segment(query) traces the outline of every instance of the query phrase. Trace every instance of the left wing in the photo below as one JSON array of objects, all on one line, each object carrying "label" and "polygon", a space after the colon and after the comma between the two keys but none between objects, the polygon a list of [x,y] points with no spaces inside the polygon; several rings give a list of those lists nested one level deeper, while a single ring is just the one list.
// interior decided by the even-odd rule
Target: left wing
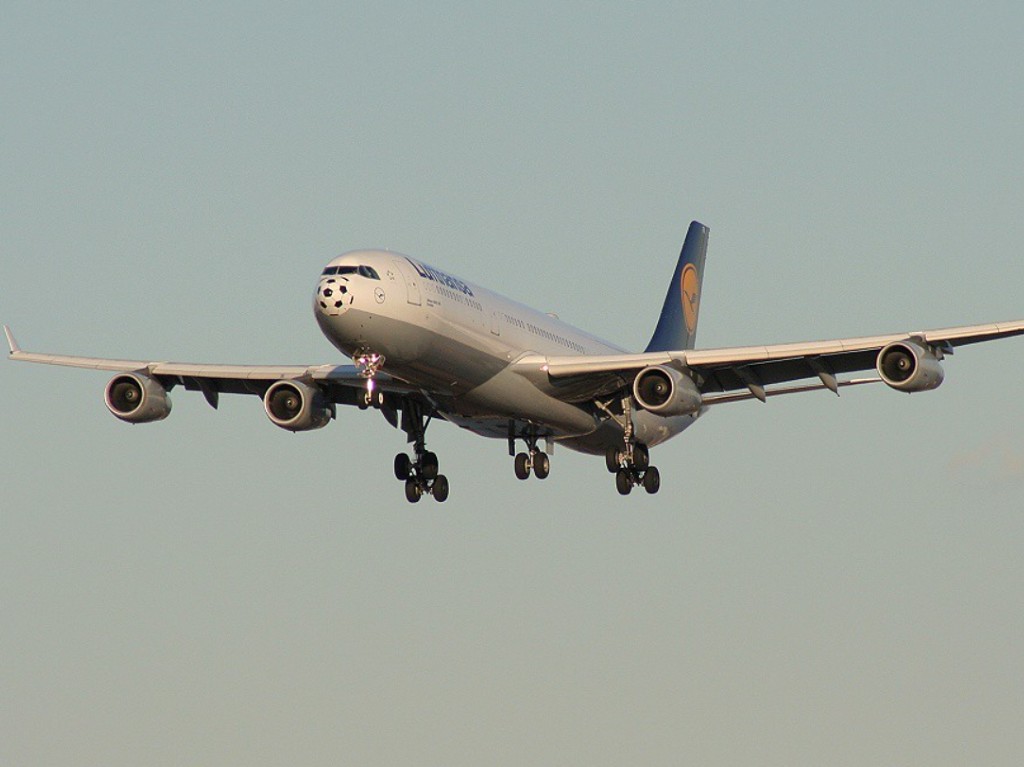
[{"label": "left wing", "polygon": [[[908,353],[917,370],[931,367],[959,346],[1024,334],[1024,319],[1011,322],[833,340],[773,345],[699,350],[685,350],[611,355],[546,357],[532,353],[513,363],[520,372],[535,379],[539,373],[545,374],[555,389],[562,387],[576,399],[589,390],[593,396],[630,385],[639,372],[651,366],[660,366],[689,372],[701,393],[705,405],[755,397],[763,401],[767,396],[819,389],[828,389],[837,393],[841,386],[883,381],[907,391],[917,390],[897,379],[903,373],[895,367],[888,376],[880,368],[882,351],[886,349]],[[880,376],[867,379],[839,380],[838,375],[877,369]],[[789,382],[819,378],[820,385],[778,387]]]}]

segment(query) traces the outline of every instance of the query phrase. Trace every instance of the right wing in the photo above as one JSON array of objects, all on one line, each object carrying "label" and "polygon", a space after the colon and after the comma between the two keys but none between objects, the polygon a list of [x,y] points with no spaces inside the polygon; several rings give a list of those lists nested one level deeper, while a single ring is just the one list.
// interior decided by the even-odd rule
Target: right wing
[{"label": "right wing", "polygon": [[[8,326],[3,325],[10,350],[10,360],[114,372],[143,374],[158,381],[167,391],[179,385],[188,390],[201,391],[211,406],[217,408],[219,393],[264,395],[269,387],[279,380],[316,382],[329,402],[340,404],[359,404],[359,395],[366,390],[367,380],[355,365],[321,365],[301,366],[279,365],[230,365],[99,358],[26,352],[21,349]],[[418,389],[379,371],[374,378],[375,389],[417,397]]]}]

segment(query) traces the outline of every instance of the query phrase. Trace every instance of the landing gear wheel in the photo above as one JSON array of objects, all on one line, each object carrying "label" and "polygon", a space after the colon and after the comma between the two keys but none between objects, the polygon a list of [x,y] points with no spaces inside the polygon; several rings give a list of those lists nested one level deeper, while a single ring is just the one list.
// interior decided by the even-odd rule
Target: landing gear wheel
[{"label": "landing gear wheel", "polygon": [[449,497],[449,483],[447,477],[441,474],[436,477],[431,488],[431,492],[436,502],[443,502]]},{"label": "landing gear wheel", "polygon": [[438,476],[439,465],[437,455],[428,451],[423,454],[422,461],[422,476],[428,480],[432,480]]},{"label": "landing gear wheel", "polygon": [[514,469],[516,477],[521,480],[524,480],[528,479],[530,472],[530,465],[529,456],[525,453],[520,453],[515,456],[514,463]]},{"label": "landing gear wheel", "polygon": [[649,467],[649,452],[647,446],[637,442],[633,447],[633,462],[635,469],[639,472],[643,472]]},{"label": "landing gear wheel", "polygon": [[616,473],[616,487],[619,493],[624,496],[629,495],[633,486],[633,479],[629,470],[621,467]]},{"label": "landing gear wheel", "polygon": [[619,450],[615,447],[609,447],[606,451],[605,455],[606,461],[606,466],[610,474],[611,473],[615,473],[620,469]]},{"label": "landing gear wheel", "polygon": [[405,483],[405,493],[407,500],[411,503],[415,503],[419,501],[423,493],[423,487],[420,482],[413,478],[408,478]]},{"label": "landing gear wheel", "polygon": [[548,477],[550,473],[550,460],[547,454],[538,452],[533,457],[533,469],[535,476],[539,479],[544,479]]},{"label": "landing gear wheel", "polygon": [[660,488],[660,472],[656,467],[650,466],[644,474],[642,483],[644,488],[648,494],[656,494]]},{"label": "landing gear wheel", "polygon": [[404,453],[400,453],[395,456],[394,465],[394,473],[397,480],[402,481],[409,479],[412,473],[412,463],[410,457]]}]

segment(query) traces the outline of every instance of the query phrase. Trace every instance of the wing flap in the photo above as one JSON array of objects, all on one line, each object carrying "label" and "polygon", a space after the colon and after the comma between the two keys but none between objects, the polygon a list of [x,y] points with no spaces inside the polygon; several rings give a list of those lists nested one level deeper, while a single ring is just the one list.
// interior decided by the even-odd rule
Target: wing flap
[{"label": "wing flap", "polygon": [[[725,393],[715,393],[705,394],[702,398],[704,406],[709,406],[753,399],[762,399],[758,395],[748,390],[744,392],[737,391]],[[761,393],[767,398],[782,395],[808,392],[813,391],[836,391],[824,383],[820,383],[773,388],[775,389],[766,389]],[[881,382],[881,378],[875,377],[856,379],[835,382],[837,388],[843,388]]]}]

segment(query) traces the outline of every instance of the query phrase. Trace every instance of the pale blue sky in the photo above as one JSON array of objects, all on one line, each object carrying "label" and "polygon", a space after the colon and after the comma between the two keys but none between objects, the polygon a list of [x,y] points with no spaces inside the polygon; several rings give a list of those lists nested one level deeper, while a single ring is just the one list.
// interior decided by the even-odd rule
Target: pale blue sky
[{"label": "pale blue sky", "polygon": [[[346,411],[326,430],[293,436],[271,426],[255,398],[226,398],[216,413],[198,396],[176,391],[169,420],[132,429],[110,417],[101,403],[105,374],[0,363],[0,762],[6,765],[357,764],[1019,764],[1024,754],[1024,532],[1023,341],[959,350],[939,391],[909,397],[878,387],[723,407],[652,456],[664,475],[661,495],[619,498],[601,460],[557,450],[548,481],[517,482],[504,446],[437,424],[428,435],[453,485],[450,501],[407,506],[390,468],[403,439],[376,414]],[[252,3],[148,5],[5,3],[0,11],[0,314],[28,350],[201,361],[319,363],[337,359],[313,322],[309,298],[322,264],[343,250],[380,245],[411,253],[630,347],[642,348],[651,331],[689,219],[712,227],[698,345],[793,341],[1024,317],[1024,65],[1024,13],[1017,4],[721,4],[529,3],[496,10],[454,3],[279,7]]]}]

